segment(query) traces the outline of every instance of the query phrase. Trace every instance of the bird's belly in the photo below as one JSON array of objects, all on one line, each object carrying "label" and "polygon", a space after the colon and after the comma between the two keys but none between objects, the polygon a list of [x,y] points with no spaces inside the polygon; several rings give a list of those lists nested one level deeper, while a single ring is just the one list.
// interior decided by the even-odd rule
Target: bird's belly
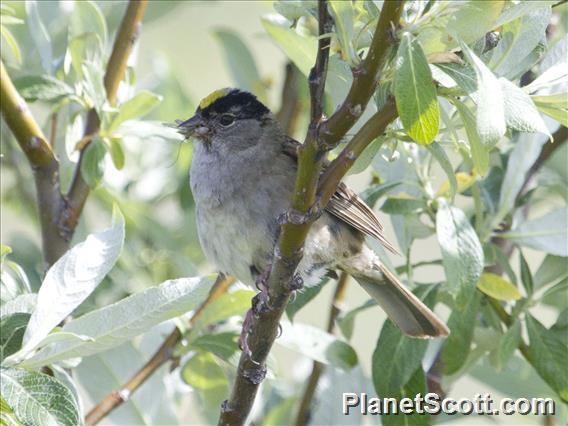
[{"label": "bird's belly", "polygon": [[258,217],[258,212],[249,211],[246,203],[239,202],[238,207],[230,202],[225,202],[223,206],[207,205],[197,205],[197,213],[198,231],[201,245],[208,260],[215,264],[219,271],[229,274],[246,284],[252,285],[254,280],[251,271],[251,267],[260,268],[266,267],[273,250],[273,240],[271,236],[271,231],[266,219]]}]

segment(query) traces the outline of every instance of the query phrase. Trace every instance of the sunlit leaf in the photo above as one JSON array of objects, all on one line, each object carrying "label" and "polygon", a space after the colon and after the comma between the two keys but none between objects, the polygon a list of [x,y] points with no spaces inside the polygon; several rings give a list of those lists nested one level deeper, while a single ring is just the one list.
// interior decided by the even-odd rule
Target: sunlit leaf
[{"label": "sunlit leaf", "polygon": [[471,155],[475,172],[482,177],[487,175],[489,168],[489,154],[488,149],[482,142],[472,113],[465,105],[458,101],[454,103],[463,121],[471,151]]},{"label": "sunlit leaf", "polygon": [[109,133],[117,129],[120,124],[128,120],[141,117],[147,114],[161,102],[162,97],[151,92],[143,90],[139,92],[132,98],[120,105],[118,114],[113,119],[107,131]]},{"label": "sunlit leaf", "polygon": [[32,102],[38,100],[52,102],[58,102],[64,98],[69,97],[74,95],[74,90],[64,82],[56,78],[45,75],[29,75],[14,79],[14,84],[20,95],[27,101]]},{"label": "sunlit leaf", "polygon": [[504,100],[505,119],[508,127],[523,132],[539,132],[551,137],[549,130],[538,111],[530,96],[526,94],[523,90],[508,80],[503,78],[499,78]]},{"label": "sunlit leaf", "polygon": [[446,29],[454,38],[463,40],[466,43],[471,43],[476,41],[482,37],[496,26],[495,23],[505,5],[505,1],[500,0],[492,1],[474,0],[461,3],[455,14],[454,12],[451,16]]},{"label": "sunlit leaf", "polygon": [[478,283],[477,284],[477,288],[484,293],[498,300],[509,301],[517,300],[522,297],[515,285],[495,274],[486,272],[482,274]]},{"label": "sunlit leaf", "polygon": [[26,23],[31,37],[35,45],[37,54],[39,55],[43,69],[49,74],[51,74],[53,69],[53,56],[51,39],[42,21],[38,8],[38,4],[35,0],[25,1],[26,19]]},{"label": "sunlit leaf", "polygon": [[333,0],[329,1],[329,9],[333,16],[336,27],[336,31],[342,50],[342,59],[348,62],[352,66],[356,66],[360,61],[353,45],[354,36],[353,19],[354,12],[352,3],[348,1],[338,0]]},{"label": "sunlit leaf", "polygon": [[438,133],[439,121],[439,114],[436,90],[432,80],[432,75],[425,55],[417,40],[409,33],[404,33],[397,54],[397,70],[395,78],[395,94],[397,109],[405,129],[414,140],[422,144],[428,144],[432,142]]}]

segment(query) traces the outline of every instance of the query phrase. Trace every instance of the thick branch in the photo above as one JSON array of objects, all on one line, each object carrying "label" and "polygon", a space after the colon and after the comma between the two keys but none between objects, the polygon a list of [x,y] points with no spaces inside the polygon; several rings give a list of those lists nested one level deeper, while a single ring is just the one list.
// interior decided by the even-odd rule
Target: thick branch
[{"label": "thick branch", "polygon": [[[104,78],[104,84],[108,101],[111,105],[115,105],[118,86],[123,78],[131,51],[140,33],[141,24],[147,5],[147,0],[130,0],[128,6],[118,31]],[[83,178],[81,172],[81,168],[87,143],[82,149],[67,196],[68,206],[66,213],[61,219],[60,226],[72,236],[90,191],[89,187]],[[92,109],[88,113],[84,136],[95,134],[100,130],[100,119],[96,111]]]},{"label": "thick branch", "polygon": [[4,120],[14,135],[18,143],[28,159],[33,172],[37,195],[37,202],[42,234],[42,246],[44,258],[47,267],[51,266],[68,248],[68,244],[65,238],[58,230],[56,224],[58,216],[64,203],[59,186],[59,164],[57,159],[41,129],[32,116],[26,103],[17,92],[2,62],[0,60],[0,107]]},{"label": "thick branch", "polygon": [[[311,373],[302,398],[300,407],[294,424],[297,426],[304,426],[308,424],[311,412],[311,406],[317,387],[320,378],[325,369],[325,365],[318,361],[314,361]],[[337,284],[332,300],[326,329],[328,333],[333,333],[335,327],[335,323],[341,312],[341,304],[344,299],[349,276],[344,272],[342,272]]]},{"label": "thick branch", "polygon": [[321,143],[328,149],[335,147],[348,130],[354,125],[364,111],[370,99],[374,92],[380,78],[380,73],[386,61],[394,36],[394,31],[398,26],[404,3],[400,0],[384,1],[379,20],[369,50],[365,59],[358,67],[353,70],[353,82],[349,92],[341,106],[329,119],[322,123],[320,130]]},{"label": "thick branch", "polygon": [[[129,399],[131,395],[163,365],[172,359],[174,353],[174,349],[181,339],[182,335],[177,326],[172,333],[166,338],[160,347],[148,362],[129,379],[120,389],[109,394],[104,398],[94,407],[90,411],[85,418],[85,425],[92,426],[98,423],[112,411],[121,405]],[[206,299],[193,314],[189,322],[190,327],[194,326],[204,310],[209,305],[226,291],[236,280],[232,277],[226,277],[220,274]]]}]

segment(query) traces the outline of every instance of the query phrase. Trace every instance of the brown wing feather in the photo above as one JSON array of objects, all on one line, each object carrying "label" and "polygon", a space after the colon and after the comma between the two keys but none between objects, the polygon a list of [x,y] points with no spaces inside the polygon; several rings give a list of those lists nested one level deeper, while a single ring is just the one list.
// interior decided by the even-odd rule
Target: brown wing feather
[{"label": "brown wing feather", "polygon": [[[386,248],[393,253],[398,254],[398,252],[384,236],[382,224],[372,209],[351,189],[341,181],[326,207],[326,211],[364,234],[375,238]],[[287,138],[283,146],[283,152],[296,160],[297,160],[297,149],[300,145],[300,143],[291,138]]]}]

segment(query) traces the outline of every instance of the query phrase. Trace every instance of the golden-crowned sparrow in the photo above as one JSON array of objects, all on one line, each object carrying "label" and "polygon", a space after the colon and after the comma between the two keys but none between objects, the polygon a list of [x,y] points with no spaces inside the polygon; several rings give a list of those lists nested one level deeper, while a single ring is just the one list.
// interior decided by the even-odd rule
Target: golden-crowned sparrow
[{"label": "golden-crowned sparrow", "polygon": [[[279,218],[289,207],[294,187],[297,166],[296,149],[299,143],[287,136],[271,112],[252,94],[236,89],[227,88],[215,91],[201,102],[193,117],[185,121],[178,121],[178,128],[181,134],[195,139],[190,177],[190,183],[196,205],[197,224],[200,241],[206,255],[220,271],[234,276],[244,283],[251,284],[269,267],[280,230]],[[450,333],[445,324],[388,270],[364,241],[366,235],[376,238],[386,247],[392,250],[392,246],[386,241],[381,224],[371,209],[347,186],[341,184],[320,217],[314,222],[306,239],[303,257],[296,271],[307,286],[317,284],[327,272],[338,269],[349,273],[386,312],[404,333],[419,338],[446,336]]]}]

